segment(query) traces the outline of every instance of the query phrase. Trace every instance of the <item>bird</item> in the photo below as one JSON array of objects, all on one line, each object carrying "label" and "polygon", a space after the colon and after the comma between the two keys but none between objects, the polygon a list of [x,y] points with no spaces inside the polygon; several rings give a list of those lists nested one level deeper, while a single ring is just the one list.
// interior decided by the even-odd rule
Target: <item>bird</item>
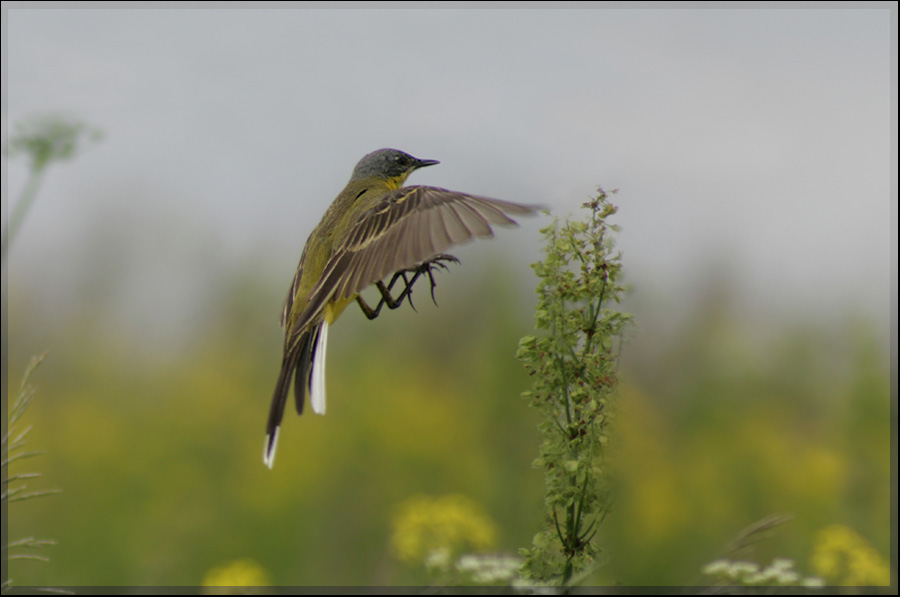
[{"label": "bird", "polygon": [[[328,330],[348,305],[356,301],[367,318],[374,319],[385,305],[392,310],[400,307],[405,299],[412,305],[411,289],[421,275],[429,278],[434,299],[434,269],[447,269],[447,264],[459,262],[455,257],[442,253],[448,248],[471,240],[493,236],[492,226],[517,226],[511,215],[531,215],[543,207],[500,200],[429,186],[403,186],[410,174],[418,169],[438,164],[437,160],[416,158],[400,150],[385,148],[367,154],[357,163],[347,184],[334,200],[308,238],[281,312],[281,324],[284,330],[283,357],[268,416],[263,460],[268,469],[273,467],[280,428],[293,377],[295,404],[298,414],[302,414],[307,394],[314,413],[324,414],[326,409],[325,364]],[[374,283],[382,296],[375,308],[371,308],[359,293]],[[397,298],[392,295],[393,288],[402,279],[404,286]]]}]

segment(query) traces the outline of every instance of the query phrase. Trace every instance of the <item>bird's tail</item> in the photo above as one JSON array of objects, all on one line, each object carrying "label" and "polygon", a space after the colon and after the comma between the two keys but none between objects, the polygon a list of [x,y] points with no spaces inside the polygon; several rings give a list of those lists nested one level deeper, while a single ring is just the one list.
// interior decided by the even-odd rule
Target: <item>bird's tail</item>
[{"label": "bird's tail", "polygon": [[325,414],[325,361],[328,325],[325,320],[303,332],[291,348],[285,351],[281,369],[272,399],[267,425],[263,462],[271,469],[273,465],[277,446],[279,429],[287,402],[292,377],[294,377],[294,385],[295,403],[298,414],[302,415],[306,393],[310,394],[313,411],[319,414]]}]

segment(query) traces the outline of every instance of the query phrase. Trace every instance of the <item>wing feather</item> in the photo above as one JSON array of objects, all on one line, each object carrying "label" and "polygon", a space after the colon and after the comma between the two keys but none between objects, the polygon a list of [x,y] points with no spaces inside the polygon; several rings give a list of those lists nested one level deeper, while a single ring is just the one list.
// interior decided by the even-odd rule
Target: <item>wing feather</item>
[{"label": "wing feather", "polygon": [[280,321],[281,326],[285,327],[287,324],[292,305],[301,281],[303,272],[306,255],[306,248],[304,248],[298,267],[287,296],[283,305]]},{"label": "wing feather", "polygon": [[447,230],[450,241],[446,248],[455,244],[463,242],[468,236],[468,230],[460,216],[452,206],[448,206],[436,212],[441,216]]},{"label": "wing feather", "polygon": [[[301,330],[331,301],[351,298],[370,285],[397,271],[414,267],[450,247],[476,238],[493,236],[492,226],[514,226],[518,224],[506,214],[526,215],[535,213],[542,206],[521,204],[455,192],[436,187],[410,186],[390,192],[361,216],[337,243],[318,283],[311,292],[306,308],[294,324],[294,330]],[[286,303],[283,319],[289,311],[290,305]],[[292,287],[294,292],[300,273]]]},{"label": "wing feather", "polygon": [[449,204],[460,217],[465,225],[468,237],[489,237],[493,236],[493,232],[489,224],[479,212],[469,205],[465,203]]},{"label": "wing feather", "polygon": [[439,252],[444,249],[439,247],[449,247],[452,243],[450,235],[444,220],[444,216],[440,210],[428,210],[426,213],[429,220],[429,237],[432,243],[430,248],[435,252]]}]

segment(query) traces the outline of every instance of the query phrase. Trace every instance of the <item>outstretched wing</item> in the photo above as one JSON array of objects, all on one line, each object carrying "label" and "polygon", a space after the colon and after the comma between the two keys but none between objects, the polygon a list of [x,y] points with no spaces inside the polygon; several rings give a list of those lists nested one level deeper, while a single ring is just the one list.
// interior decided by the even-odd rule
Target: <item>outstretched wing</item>
[{"label": "outstretched wing", "polygon": [[299,331],[331,301],[352,298],[368,286],[399,270],[410,268],[451,247],[478,237],[493,237],[492,225],[511,226],[518,225],[506,214],[521,215],[532,214],[542,206],[521,204],[455,192],[440,188],[424,186],[409,186],[392,191],[361,216],[336,245],[319,281],[310,294],[307,306],[293,327]]}]

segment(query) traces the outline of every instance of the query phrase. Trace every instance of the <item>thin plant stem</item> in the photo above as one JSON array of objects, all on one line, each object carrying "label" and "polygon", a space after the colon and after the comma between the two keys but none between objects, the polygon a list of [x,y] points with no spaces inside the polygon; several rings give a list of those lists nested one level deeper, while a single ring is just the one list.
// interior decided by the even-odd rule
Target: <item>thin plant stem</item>
[{"label": "thin plant stem", "polygon": [[33,202],[44,176],[45,168],[41,166],[35,166],[31,171],[27,182],[17,202],[11,215],[2,239],[2,253],[0,256],[5,263],[8,254],[9,248],[21,227],[23,221]]}]

